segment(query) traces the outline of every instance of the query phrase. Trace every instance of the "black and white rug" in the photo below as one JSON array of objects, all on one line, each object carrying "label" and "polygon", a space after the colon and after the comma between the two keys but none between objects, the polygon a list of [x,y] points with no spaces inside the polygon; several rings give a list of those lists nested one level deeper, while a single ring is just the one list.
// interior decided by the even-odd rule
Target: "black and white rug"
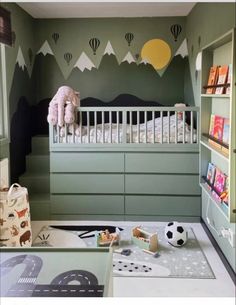
[{"label": "black and white rug", "polygon": [[[137,277],[169,277],[180,278],[203,279],[215,279],[215,276],[205,255],[201,248],[192,228],[186,228],[188,232],[188,241],[183,247],[173,247],[167,242],[164,236],[164,227],[156,226],[143,226],[142,228],[147,231],[153,233],[157,232],[158,238],[158,254],[156,257],[151,254],[145,252],[131,241],[131,233],[133,227],[127,226],[122,226],[123,229],[120,233],[121,240],[119,246],[113,246],[114,250],[121,249],[130,249],[132,253],[128,256],[123,255],[114,251],[113,256],[113,272],[114,276]],[[34,246],[54,246],[63,247],[62,238],[62,232],[59,234],[58,229],[63,229],[63,234],[66,234],[64,240],[67,240],[65,247],[69,247],[68,242],[70,239],[71,247],[95,247],[96,243],[94,234],[94,227],[88,226],[84,226],[80,228],[77,226],[72,226],[62,227],[57,226],[57,228],[45,227],[43,228],[34,242]],[[50,234],[46,242],[40,244],[42,236],[47,236]],[[60,235],[60,243],[58,245],[56,235]],[[97,227],[95,230],[99,230]]]}]

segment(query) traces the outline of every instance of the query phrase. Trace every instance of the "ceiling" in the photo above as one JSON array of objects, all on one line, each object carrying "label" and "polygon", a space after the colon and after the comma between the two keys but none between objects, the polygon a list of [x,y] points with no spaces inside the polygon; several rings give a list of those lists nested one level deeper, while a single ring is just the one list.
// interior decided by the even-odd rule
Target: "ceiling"
[{"label": "ceiling", "polygon": [[58,2],[51,3],[41,2],[36,2],[32,3],[26,2],[19,2],[18,5],[35,18],[72,18],[117,17],[151,17],[158,16],[156,17],[179,16],[187,16],[195,4],[196,2],[132,2]]}]

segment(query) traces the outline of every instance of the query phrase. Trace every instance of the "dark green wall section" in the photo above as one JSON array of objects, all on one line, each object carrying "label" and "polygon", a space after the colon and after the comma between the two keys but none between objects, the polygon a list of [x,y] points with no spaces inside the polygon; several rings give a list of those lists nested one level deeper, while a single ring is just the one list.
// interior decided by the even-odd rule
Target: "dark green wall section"
[{"label": "dark green wall section", "polygon": [[236,26],[236,3],[198,3],[192,10],[187,17],[186,28],[186,35],[188,43],[189,59],[192,83],[194,95],[195,103],[198,106],[200,102],[200,73],[196,73],[195,65],[198,52],[200,52],[201,48],[213,41],[228,31]]}]

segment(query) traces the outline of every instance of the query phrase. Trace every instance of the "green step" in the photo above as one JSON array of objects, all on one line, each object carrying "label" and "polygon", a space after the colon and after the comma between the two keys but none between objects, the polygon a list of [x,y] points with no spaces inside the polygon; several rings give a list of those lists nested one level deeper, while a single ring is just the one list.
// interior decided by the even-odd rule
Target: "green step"
[{"label": "green step", "polygon": [[26,172],[26,173],[19,177],[19,181],[20,185],[28,188],[29,195],[36,193],[50,193],[50,175],[48,174],[36,174],[32,173],[32,174]]},{"label": "green step", "polygon": [[31,219],[32,220],[50,220],[50,194],[48,193],[41,193],[37,194],[29,194],[30,209]]},{"label": "green step", "polygon": [[26,156],[26,165],[27,173],[49,173],[49,154],[47,153],[43,153],[45,154],[30,154]]},{"label": "green step", "polygon": [[32,153],[37,154],[45,153],[49,153],[49,137],[44,135],[39,135],[32,137]]}]

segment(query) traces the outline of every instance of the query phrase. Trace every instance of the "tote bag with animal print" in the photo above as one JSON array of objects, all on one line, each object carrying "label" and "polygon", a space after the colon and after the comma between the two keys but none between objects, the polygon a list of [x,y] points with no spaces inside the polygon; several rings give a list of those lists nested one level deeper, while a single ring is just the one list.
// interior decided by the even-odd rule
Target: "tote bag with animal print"
[{"label": "tote bag with animal print", "polygon": [[21,186],[15,183],[11,186],[9,190],[1,190],[0,193],[0,247],[27,247],[31,246],[32,242],[32,236],[30,218],[30,212],[28,194],[27,188]]}]

